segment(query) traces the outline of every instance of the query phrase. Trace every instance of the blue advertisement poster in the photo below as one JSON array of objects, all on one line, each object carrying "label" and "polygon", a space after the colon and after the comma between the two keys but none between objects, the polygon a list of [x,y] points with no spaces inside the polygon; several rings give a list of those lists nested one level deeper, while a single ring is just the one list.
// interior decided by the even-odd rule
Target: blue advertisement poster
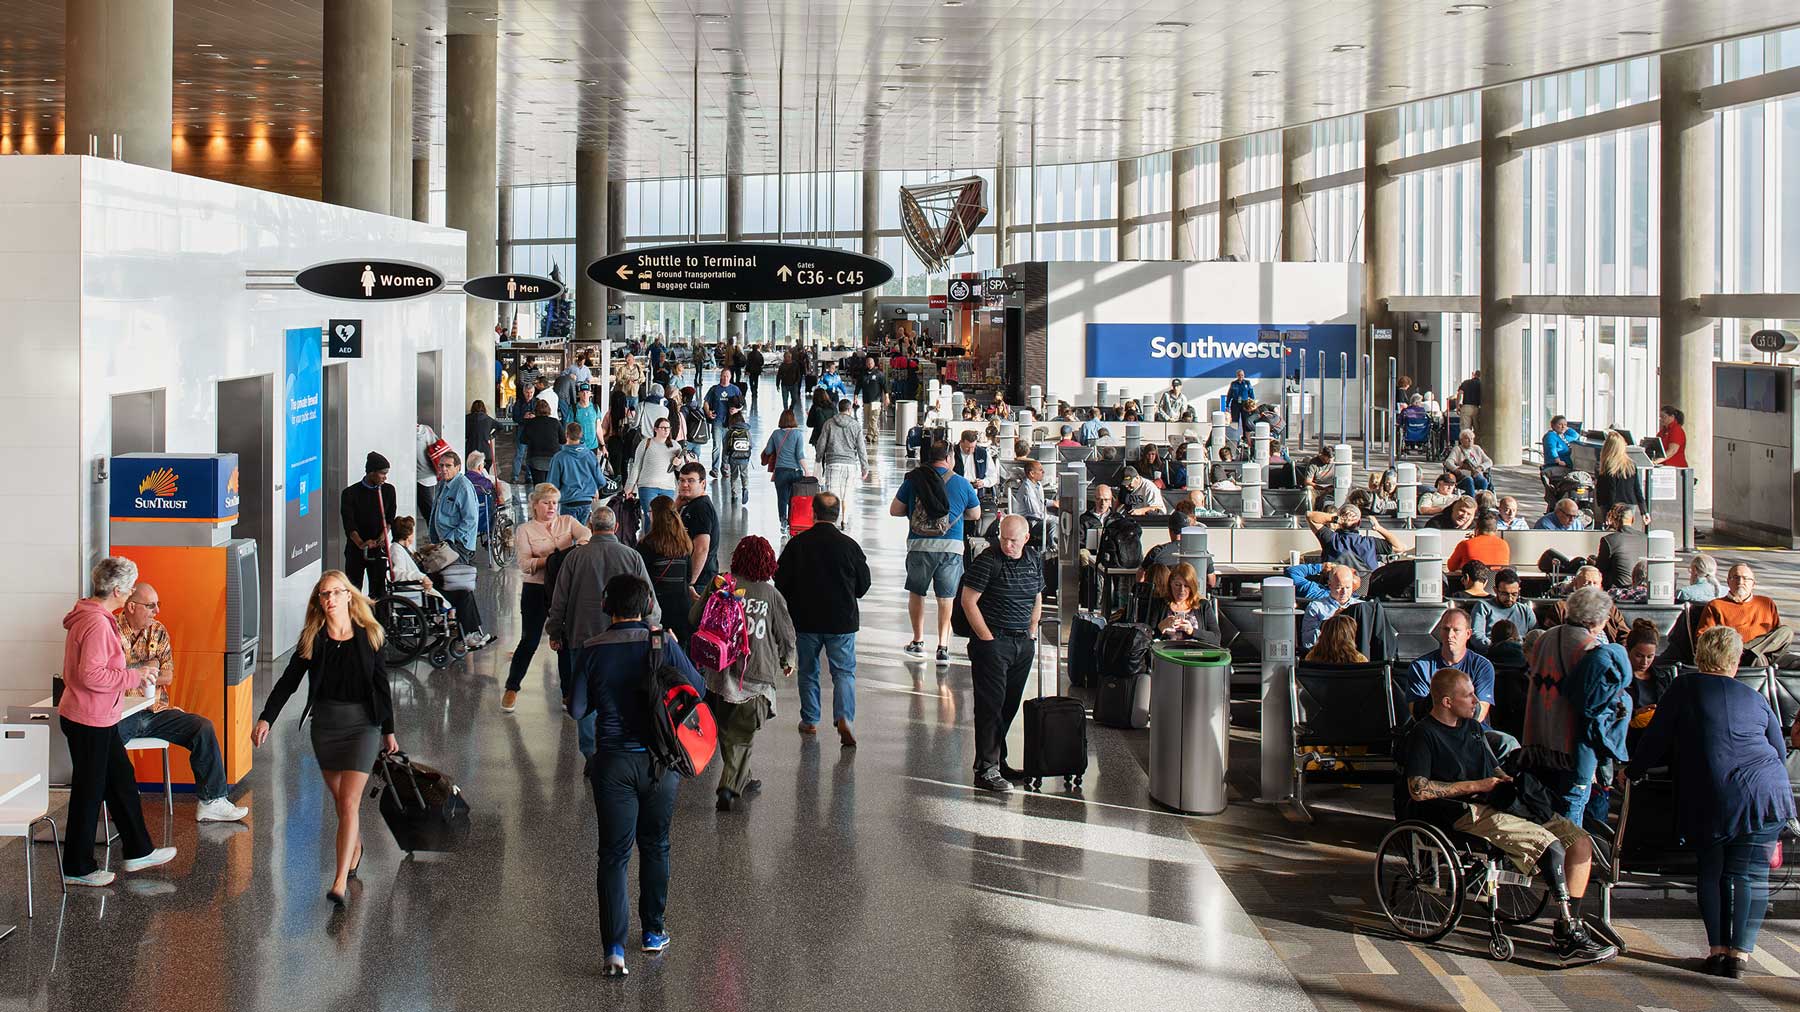
[{"label": "blue advertisement poster", "polygon": [[1089,378],[1232,378],[1240,368],[1251,379],[1276,379],[1283,374],[1280,343],[1259,341],[1259,334],[1268,331],[1304,331],[1307,340],[1289,344],[1287,372],[1298,369],[1298,354],[1308,355],[1308,377],[1315,375],[1318,353],[1325,352],[1328,376],[1337,377],[1341,352],[1349,355],[1349,376],[1354,377],[1358,357],[1356,324],[1169,324],[1119,323],[1086,325],[1086,371]]},{"label": "blue advertisement poster", "polygon": [[293,575],[322,558],[322,420],[321,415],[323,330],[317,327],[286,330],[286,373],[283,393],[285,416],[285,491],[284,514],[286,537],[285,575]]}]

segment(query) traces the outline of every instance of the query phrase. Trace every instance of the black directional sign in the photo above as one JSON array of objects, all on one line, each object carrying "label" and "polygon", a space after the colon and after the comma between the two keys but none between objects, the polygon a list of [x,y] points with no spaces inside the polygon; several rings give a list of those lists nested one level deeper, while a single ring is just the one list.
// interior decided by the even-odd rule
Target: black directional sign
[{"label": "black directional sign", "polygon": [[463,290],[466,295],[487,301],[513,303],[548,301],[560,295],[563,290],[563,285],[549,278],[522,274],[498,274],[471,278],[463,283]]},{"label": "black directional sign", "polygon": [[403,300],[428,295],[444,287],[444,277],[432,268],[409,262],[361,259],[328,262],[314,265],[299,271],[294,280],[298,287],[313,294],[329,298],[358,302]]},{"label": "black directional sign", "polygon": [[836,249],[794,244],[752,243],[716,243],[708,244],[677,244],[642,248],[596,260],[587,266],[588,277],[606,286],[646,297],[714,301],[794,301],[854,293],[883,285],[893,278],[893,269],[882,260]]},{"label": "black directional sign", "polygon": [[972,281],[958,278],[950,280],[947,286],[947,292],[948,300],[952,302],[966,302],[979,300],[982,296],[982,284],[978,281]]},{"label": "black directional sign", "polygon": [[1754,350],[1766,353],[1782,353],[1795,350],[1800,344],[1796,339],[1796,335],[1782,330],[1760,330],[1752,334],[1750,342]]},{"label": "black directional sign", "polygon": [[328,345],[328,358],[362,358],[363,321],[358,319],[333,319],[328,321],[327,331]]},{"label": "black directional sign", "polygon": [[747,313],[751,305],[747,302],[731,302],[728,308],[730,312],[739,313]]}]

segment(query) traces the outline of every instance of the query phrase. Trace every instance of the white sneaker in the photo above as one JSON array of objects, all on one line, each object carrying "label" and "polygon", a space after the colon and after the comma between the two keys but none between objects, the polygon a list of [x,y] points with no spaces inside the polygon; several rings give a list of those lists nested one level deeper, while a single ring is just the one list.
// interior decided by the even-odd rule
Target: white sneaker
[{"label": "white sneaker", "polygon": [[464,640],[464,644],[467,649],[471,651],[478,650],[487,645],[494,638],[479,632],[472,632],[465,635]]},{"label": "white sneaker", "polygon": [[196,822],[238,822],[249,814],[249,808],[232,804],[228,798],[223,797],[203,802],[199,805],[196,817]]},{"label": "white sneaker", "polygon": [[102,869],[98,869],[83,876],[63,875],[63,883],[68,886],[89,887],[104,887],[112,884],[116,877],[114,872]]},{"label": "white sneaker", "polygon": [[154,850],[150,853],[142,857],[123,860],[121,866],[124,872],[135,872],[166,864],[173,860],[177,855],[177,849],[173,847],[162,847]]}]

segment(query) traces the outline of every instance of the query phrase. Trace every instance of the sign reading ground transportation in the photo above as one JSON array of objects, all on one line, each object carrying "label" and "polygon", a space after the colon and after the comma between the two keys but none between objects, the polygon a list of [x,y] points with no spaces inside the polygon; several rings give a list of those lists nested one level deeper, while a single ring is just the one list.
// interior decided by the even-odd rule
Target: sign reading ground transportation
[{"label": "sign reading ground transportation", "polygon": [[461,286],[466,295],[487,301],[509,303],[522,303],[546,301],[556,298],[563,292],[563,284],[548,278],[521,274],[499,274],[470,278]]},{"label": "sign reading ground transportation", "polygon": [[[1279,325],[1253,324],[1094,323],[1086,325],[1086,363],[1089,378],[1228,378],[1241,368],[1249,378],[1280,378],[1283,374],[1279,336],[1285,332],[1287,342],[1299,341],[1294,332],[1301,331],[1310,354],[1325,352],[1334,379],[1340,352],[1348,354],[1352,377],[1358,360],[1356,324]],[[1263,340],[1264,332],[1278,335],[1278,341]]]},{"label": "sign reading ground transportation", "polygon": [[677,244],[642,248],[596,260],[586,267],[588,276],[600,284],[646,297],[707,301],[788,302],[848,294],[882,286],[894,277],[892,267],[879,259],[839,250],[806,244],[741,243]]},{"label": "sign reading ground transportation", "polygon": [[315,295],[349,301],[393,301],[429,295],[443,287],[445,278],[432,268],[409,262],[373,260],[344,260],[317,264],[301,270],[293,279],[298,287]]}]

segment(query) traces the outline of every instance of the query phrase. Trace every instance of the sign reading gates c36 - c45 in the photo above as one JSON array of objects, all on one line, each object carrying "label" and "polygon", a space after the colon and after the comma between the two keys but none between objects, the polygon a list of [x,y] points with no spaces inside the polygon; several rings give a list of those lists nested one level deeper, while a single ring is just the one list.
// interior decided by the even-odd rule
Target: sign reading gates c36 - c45
[{"label": "sign reading gates c36 - c45", "polygon": [[237,454],[187,454],[145,453],[117,455],[111,460],[110,518],[117,521],[178,521],[212,523],[236,519],[240,498]]},{"label": "sign reading gates c36 - c45", "polygon": [[[1328,375],[1336,376],[1341,353],[1349,356],[1350,376],[1354,376],[1358,355],[1356,324],[1095,324],[1086,325],[1086,370],[1089,378],[1230,378],[1241,368],[1249,378],[1278,378],[1299,368],[1297,355],[1325,353]],[[1291,364],[1284,369],[1281,344],[1259,340],[1260,331],[1305,331],[1306,343],[1289,346]]]}]

